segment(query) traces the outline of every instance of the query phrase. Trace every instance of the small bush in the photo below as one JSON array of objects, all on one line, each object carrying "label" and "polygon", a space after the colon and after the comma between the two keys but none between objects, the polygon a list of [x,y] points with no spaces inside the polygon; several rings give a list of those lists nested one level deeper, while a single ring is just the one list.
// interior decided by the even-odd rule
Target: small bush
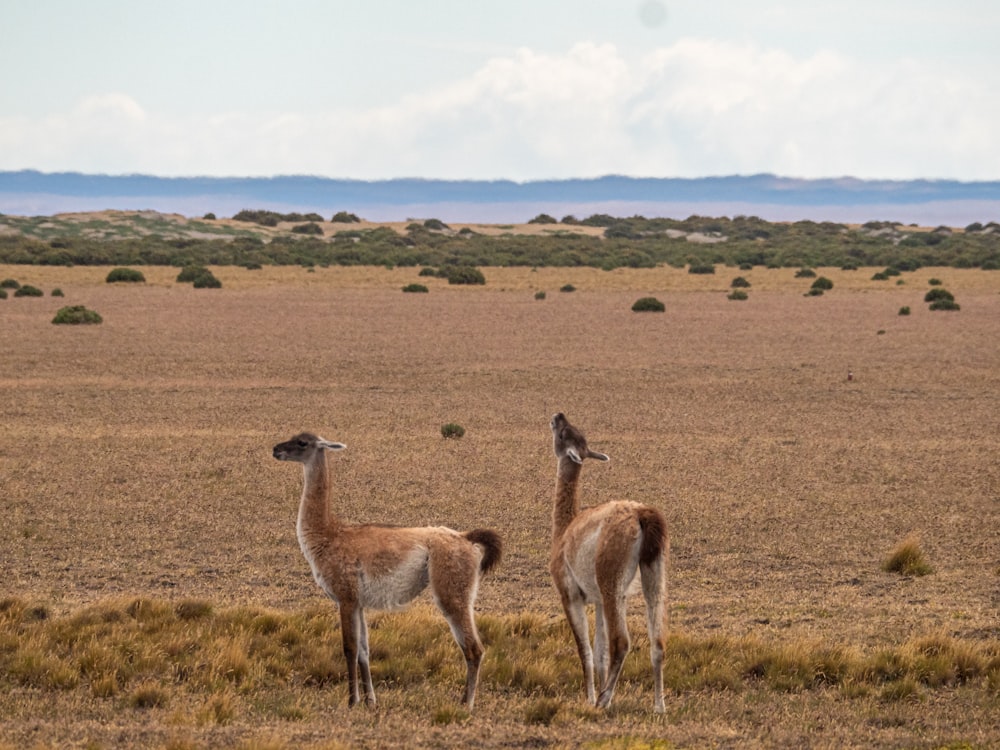
[{"label": "small bush", "polygon": [[535,301],[536,300],[542,300],[546,299],[546,292],[544,291],[537,291],[534,296]]},{"label": "small bush", "polygon": [[944,299],[940,299],[933,302],[929,305],[929,310],[934,311],[958,311],[961,309],[959,304],[952,300]]},{"label": "small bush", "polygon": [[296,225],[291,228],[291,233],[322,236],[324,233],[322,228],[316,222],[307,222],[307,223]]},{"label": "small bush", "polygon": [[423,226],[428,229],[431,230],[441,231],[449,229],[448,225],[438,219],[433,219],[428,219],[423,222]]},{"label": "small bush", "polygon": [[576,291],[576,287],[571,284],[565,284],[560,288],[560,292],[570,293]]},{"label": "small bush", "polygon": [[56,297],[63,297],[65,296],[63,292],[60,288],[56,288],[51,291],[51,296]]},{"label": "small bush", "polygon": [[728,296],[727,294],[727,299],[735,301],[743,301],[747,300],[749,296],[747,292],[740,289],[734,289]]},{"label": "small bush", "polygon": [[8,278],[0,281],[0,288],[5,289],[18,289],[21,285],[16,279]]},{"label": "small bush", "polygon": [[550,215],[543,213],[533,218],[528,221],[528,224],[554,224],[558,223],[556,219]]},{"label": "small bush", "polygon": [[8,295],[7,291],[4,289],[0,288],[0,299],[7,299]]},{"label": "small bush", "polygon": [[804,296],[822,296],[824,293],[823,289],[814,287],[811,287],[808,291]]},{"label": "small bush", "polygon": [[200,275],[193,280],[193,288],[197,289],[210,288],[221,288],[222,284],[220,280],[215,277],[211,272],[206,271],[205,273]]},{"label": "small bush", "polygon": [[632,306],[632,311],[637,312],[665,312],[665,305],[659,300],[654,297],[644,297],[637,300]]},{"label": "small bush", "polygon": [[412,283],[403,287],[402,290],[405,293],[426,293],[429,291],[427,287],[421,284],[416,283]]},{"label": "small bush", "polygon": [[740,288],[751,288],[751,283],[744,278],[740,276],[733,279],[731,283],[731,288],[737,289]]},{"label": "small bush", "polygon": [[934,288],[927,292],[924,298],[924,302],[933,302],[941,300],[954,301],[954,295],[944,288]]},{"label": "small bush", "polygon": [[52,321],[53,324],[99,324],[103,322],[102,317],[96,312],[88,309],[81,305],[62,307],[56,314]]},{"label": "small bush", "polygon": [[14,293],[14,297],[39,297],[44,296],[42,290],[30,285],[22,285]]},{"label": "small bush", "polygon": [[176,283],[190,283],[203,274],[210,274],[209,269],[204,266],[198,265],[186,265],[180,272],[176,278]]},{"label": "small bush", "polygon": [[438,277],[439,273],[437,269],[430,267],[423,267],[418,274],[418,276],[423,277]]},{"label": "small bush", "polygon": [[715,274],[715,267],[713,264],[703,263],[693,263],[689,266],[688,273],[691,274]]},{"label": "small bush", "polygon": [[465,430],[462,426],[455,423],[449,423],[442,425],[441,430],[442,436],[447,439],[459,439],[463,437],[465,433]]},{"label": "small bush", "polygon": [[217,219],[216,215],[211,212],[207,212],[203,217],[204,221],[205,220],[213,221]]},{"label": "small bush", "polygon": [[344,211],[338,211],[331,219],[331,223],[360,223],[361,219],[355,214]]},{"label": "small bush", "polygon": [[798,278],[816,278],[816,272],[809,268],[801,268],[796,272],[795,277]]},{"label": "small bush", "polygon": [[928,280],[928,284],[931,286],[939,286],[943,283],[940,279],[934,278],[932,278]]},{"label": "small bush", "polygon": [[889,276],[883,272],[877,272],[872,276],[872,280],[879,281],[883,281],[888,280]]},{"label": "small bush", "polygon": [[902,316],[907,316],[911,314],[911,310],[909,306],[904,306],[899,309],[899,310],[898,314]]},{"label": "small bush", "polygon": [[833,282],[829,279],[825,277],[819,277],[812,283],[811,288],[815,289],[828,290],[833,289]]},{"label": "small bush", "polygon": [[908,576],[924,576],[934,571],[926,560],[918,539],[912,535],[907,537],[896,546],[882,565],[882,569],[887,572],[893,572]]},{"label": "small bush", "polygon": [[449,284],[464,285],[484,285],[486,281],[485,277],[479,269],[472,266],[457,266],[447,270],[447,279]]},{"label": "small bush", "polygon": [[106,277],[106,283],[126,282],[127,283],[145,283],[144,275],[139,271],[134,269],[121,267],[112,269]]}]

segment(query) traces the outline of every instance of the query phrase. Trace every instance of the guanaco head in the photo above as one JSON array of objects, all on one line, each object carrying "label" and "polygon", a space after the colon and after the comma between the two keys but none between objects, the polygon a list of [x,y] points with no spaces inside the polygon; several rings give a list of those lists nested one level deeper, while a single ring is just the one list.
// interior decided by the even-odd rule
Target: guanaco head
[{"label": "guanaco head", "polygon": [[336,442],[328,441],[311,433],[303,432],[273,447],[273,455],[276,460],[295,461],[307,464],[317,452],[325,449],[332,450],[340,450],[346,448],[344,444]]},{"label": "guanaco head", "polygon": [[569,423],[564,414],[560,412],[553,416],[550,423],[553,435],[553,446],[556,457],[560,459],[566,457],[578,464],[582,464],[585,458],[591,458],[603,461],[610,460],[607,455],[589,449],[586,439],[583,433]]}]

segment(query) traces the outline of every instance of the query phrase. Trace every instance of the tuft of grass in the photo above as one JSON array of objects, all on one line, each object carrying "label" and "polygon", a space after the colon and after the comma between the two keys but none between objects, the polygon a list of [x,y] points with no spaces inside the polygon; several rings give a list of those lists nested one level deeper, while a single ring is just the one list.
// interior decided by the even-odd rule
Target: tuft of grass
[{"label": "tuft of grass", "polygon": [[459,439],[463,437],[465,433],[465,428],[456,423],[447,423],[441,426],[441,433],[444,438],[449,439]]},{"label": "tuft of grass", "polygon": [[459,706],[442,706],[435,711],[432,717],[432,722],[437,725],[447,725],[465,722],[470,718],[470,713]]},{"label": "tuft of grass", "polygon": [[734,301],[746,301],[749,296],[747,292],[741,289],[734,289],[731,293],[727,295],[727,299]]},{"label": "tuft of grass", "polygon": [[911,310],[909,306],[902,306],[897,313],[901,316],[907,316],[911,314]]},{"label": "tuft of grass", "polygon": [[428,287],[422,284],[416,283],[412,283],[403,287],[402,290],[405,293],[428,293]]},{"label": "tuft of grass", "polygon": [[895,546],[888,557],[883,561],[882,568],[885,572],[891,572],[909,576],[922,576],[932,573],[933,569],[927,561],[918,538],[914,535],[910,535]]},{"label": "tuft of grass", "polygon": [[197,620],[205,618],[211,615],[213,608],[211,603],[207,601],[195,599],[188,599],[180,601],[175,607],[175,614],[182,620]]},{"label": "tuft of grass", "polygon": [[525,710],[524,716],[526,724],[549,726],[557,715],[561,707],[561,702],[555,699],[546,697],[541,697],[531,702]]},{"label": "tuft of grass", "polygon": [[169,694],[167,690],[158,684],[144,684],[134,689],[130,694],[127,701],[128,705],[133,708],[142,709],[159,708],[167,705],[169,701]]}]

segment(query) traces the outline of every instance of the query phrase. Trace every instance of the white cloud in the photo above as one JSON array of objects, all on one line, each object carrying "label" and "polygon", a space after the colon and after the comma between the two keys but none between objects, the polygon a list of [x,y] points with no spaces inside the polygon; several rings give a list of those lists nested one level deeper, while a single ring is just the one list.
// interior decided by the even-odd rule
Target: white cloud
[{"label": "white cloud", "polygon": [[691,176],[767,172],[796,176],[929,177],[1000,180],[1000,149],[993,135],[1000,129],[996,71],[971,80],[908,59],[871,69],[844,55],[826,51],[798,58],[781,50],[703,39],[687,39],[640,58],[632,58],[610,45],[581,43],[559,56],[525,49],[491,60],[474,72],[437,89],[407,96],[391,106],[363,110],[350,108],[321,114],[272,113],[268,115],[237,113],[179,117],[145,109],[136,98],[116,93],[84,100],[70,112],[40,118],[0,117],[0,169],[80,170],[88,172],[220,175],[316,174],[367,179],[399,176],[532,179],[623,174],[642,176]]}]

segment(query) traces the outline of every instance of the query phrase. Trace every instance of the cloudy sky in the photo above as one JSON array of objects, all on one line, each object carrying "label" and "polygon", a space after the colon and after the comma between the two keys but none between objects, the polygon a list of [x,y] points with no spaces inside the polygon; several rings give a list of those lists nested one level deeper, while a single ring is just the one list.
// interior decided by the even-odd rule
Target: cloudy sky
[{"label": "cloudy sky", "polygon": [[0,45],[0,169],[176,176],[262,176],[296,174],[365,179],[404,177],[526,180],[598,176],[693,177],[767,172],[796,177],[1000,179],[1000,4],[992,0],[843,0],[831,2],[751,0],[435,0],[427,3],[405,0],[0,0],[3,30]]}]

